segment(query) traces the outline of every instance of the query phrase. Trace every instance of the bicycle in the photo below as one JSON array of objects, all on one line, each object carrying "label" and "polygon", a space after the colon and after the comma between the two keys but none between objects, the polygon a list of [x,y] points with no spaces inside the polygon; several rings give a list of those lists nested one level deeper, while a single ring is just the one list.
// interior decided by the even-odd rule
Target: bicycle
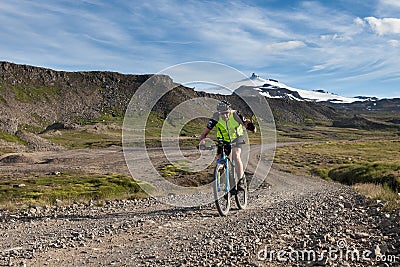
[{"label": "bicycle", "polygon": [[[215,168],[214,169],[214,173],[213,190],[215,202],[218,211],[221,216],[226,216],[229,212],[231,204],[230,202],[231,198],[231,195],[235,195],[235,200],[236,204],[239,209],[245,209],[247,205],[248,193],[247,183],[245,175],[242,179],[241,186],[239,190],[237,185],[238,179],[235,170],[234,162],[230,159],[229,155],[226,155],[225,146],[233,146],[233,143],[227,143],[219,142],[217,146],[221,146],[222,153],[220,159],[217,159]],[[211,149],[211,147],[205,147],[205,149]],[[232,183],[235,186],[231,186]]]}]

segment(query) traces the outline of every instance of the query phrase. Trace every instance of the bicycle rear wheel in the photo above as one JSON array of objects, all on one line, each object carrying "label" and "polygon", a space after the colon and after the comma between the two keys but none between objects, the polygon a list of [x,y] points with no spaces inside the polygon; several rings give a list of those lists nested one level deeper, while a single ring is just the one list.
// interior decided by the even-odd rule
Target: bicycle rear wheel
[{"label": "bicycle rear wheel", "polygon": [[229,187],[226,175],[226,169],[225,169],[223,164],[217,164],[214,171],[214,177],[213,188],[215,203],[218,211],[221,216],[225,216],[228,214],[230,207],[230,192]]},{"label": "bicycle rear wheel", "polygon": [[248,189],[246,177],[245,175],[242,179],[243,179],[240,184],[240,190],[237,185],[237,192],[235,196],[235,200],[237,205],[239,209],[244,209],[247,207],[248,197]]}]

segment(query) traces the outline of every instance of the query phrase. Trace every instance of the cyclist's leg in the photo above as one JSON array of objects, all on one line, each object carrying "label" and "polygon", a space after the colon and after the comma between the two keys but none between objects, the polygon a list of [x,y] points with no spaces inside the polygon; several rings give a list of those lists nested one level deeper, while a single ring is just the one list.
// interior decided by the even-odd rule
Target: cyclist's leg
[{"label": "cyclist's leg", "polygon": [[241,147],[234,147],[232,150],[232,156],[235,163],[235,169],[237,176],[238,177],[242,177],[243,173],[243,164],[240,156],[241,154]]},{"label": "cyclist's leg", "polygon": [[[223,146],[220,144],[218,144],[217,147],[217,153],[216,158],[218,162],[219,158],[220,160],[223,152]],[[221,168],[219,172],[222,174],[223,174],[224,170],[224,168]]]},{"label": "cyclist's leg", "polygon": [[243,136],[240,136],[234,140],[234,145],[232,149],[232,157],[235,163],[235,169],[238,179],[240,179],[243,175],[244,173],[243,168],[243,164],[241,158],[241,149],[243,144],[245,143],[244,140]]}]

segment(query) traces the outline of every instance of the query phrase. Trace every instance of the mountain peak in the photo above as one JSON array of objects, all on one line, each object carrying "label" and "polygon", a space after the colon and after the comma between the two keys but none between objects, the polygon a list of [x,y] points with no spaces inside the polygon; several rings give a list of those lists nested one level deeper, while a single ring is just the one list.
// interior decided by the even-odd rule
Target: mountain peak
[{"label": "mountain peak", "polygon": [[253,72],[250,78],[251,80],[255,80],[256,79],[261,77]]},{"label": "mountain peak", "polygon": [[[234,88],[239,89],[240,87],[240,92],[244,92],[244,88],[241,87],[249,87],[249,89],[255,89],[253,90],[246,90],[246,94],[254,94],[254,95],[258,93],[268,98],[276,98],[291,99],[301,101],[321,102],[338,103],[351,103],[359,101],[362,102],[368,100],[377,100],[377,98],[355,97],[348,97],[342,96],[332,93],[326,91],[321,89],[317,90],[308,90],[295,88],[282,83],[275,79],[270,78],[266,79],[261,77],[255,73],[253,73],[248,79],[244,79],[230,84],[230,88]],[[237,90],[236,93],[239,93]]]}]

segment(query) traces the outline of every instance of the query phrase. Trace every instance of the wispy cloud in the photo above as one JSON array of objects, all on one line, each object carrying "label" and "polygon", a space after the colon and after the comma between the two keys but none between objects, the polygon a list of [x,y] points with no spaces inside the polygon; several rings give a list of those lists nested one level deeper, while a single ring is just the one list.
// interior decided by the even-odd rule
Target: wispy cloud
[{"label": "wispy cloud", "polygon": [[366,17],[365,19],[371,28],[371,30],[375,33],[379,35],[394,34],[400,34],[400,18],[386,18],[380,19],[373,17]]},{"label": "wispy cloud", "polygon": [[400,47],[400,41],[398,40],[389,40],[388,42],[391,46],[396,47]]},{"label": "wispy cloud", "polygon": [[380,18],[387,17],[397,17],[399,16],[400,8],[400,2],[396,0],[378,0],[377,3],[377,7],[376,14],[373,14],[376,16]]},{"label": "wispy cloud", "polygon": [[358,79],[396,80],[396,72],[400,67],[398,60],[389,60],[398,54],[400,28],[398,14],[400,5],[398,0],[380,0],[371,8],[372,3],[362,8],[368,12],[352,14],[351,5],[346,2],[346,11],[335,4],[345,1],[297,1],[289,6],[282,7],[284,1],[271,1],[267,4],[249,3],[242,1],[128,1],[122,0],[117,3],[105,0],[65,1],[42,0],[38,1],[22,1],[2,0],[0,4],[0,43],[1,59],[68,70],[93,69],[113,70],[132,73],[156,72],[171,65],[191,60],[208,60],[222,62],[242,70],[258,70],[279,75],[288,82],[302,81],[305,87],[318,86],[331,86],[338,81],[352,81],[351,87],[355,87]]},{"label": "wispy cloud", "polygon": [[291,50],[299,48],[306,47],[306,45],[304,42],[300,41],[289,41],[285,42],[280,42],[271,44],[266,46],[265,49],[271,53],[276,53],[282,51]]}]

